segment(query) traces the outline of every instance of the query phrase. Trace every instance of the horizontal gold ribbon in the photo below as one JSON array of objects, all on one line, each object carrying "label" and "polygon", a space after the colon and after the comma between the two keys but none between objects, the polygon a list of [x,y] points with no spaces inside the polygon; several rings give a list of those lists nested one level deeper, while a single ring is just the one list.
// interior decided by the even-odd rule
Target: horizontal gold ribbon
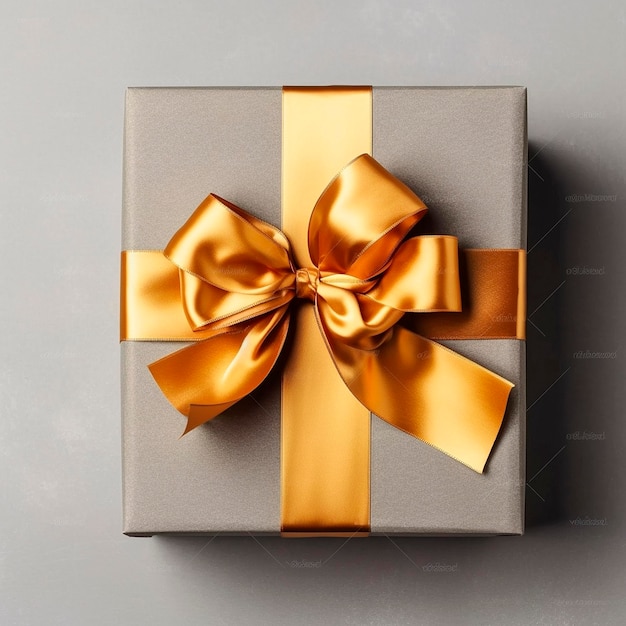
[{"label": "horizontal gold ribbon", "polygon": [[[406,328],[431,339],[439,340],[480,339],[525,339],[526,298],[525,251],[516,249],[459,249],[460,281],[463,307],[461,312],[442,313],[432,312],[427,315],[407,313],[400,322]],[[122,252],[121,263],[122,289],[120,340],[149,341],[199,341],[208,337],[211,333],[205,329],[192,330],[180,302],[180,287],[179,270],[163,254],[163,250],[129,250]]]}]

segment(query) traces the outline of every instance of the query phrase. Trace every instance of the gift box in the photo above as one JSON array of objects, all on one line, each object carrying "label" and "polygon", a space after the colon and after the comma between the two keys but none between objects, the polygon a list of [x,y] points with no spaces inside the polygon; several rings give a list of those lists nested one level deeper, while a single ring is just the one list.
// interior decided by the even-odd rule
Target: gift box
[{"label": "gift box", "polygon": [[[468,535],[523,534],[525,467],[525,390],[526,88],[519,87],[328,88],[129,88],[126,95],[124,154],[121,317],[123,476],[123,532],[132,536],[172,533],[320,535]],[[207,327],[193,321],[207,306],[219,308],[214,290],[203,300],[198,294],[203,281],[230,298],[251,297],[250,274],[265,282],[269,274],[281,283],[269,297],[273,308],[236,315],[227,331],[218,310]],[[396,315],[397,323],[363,339],[362,329],[346,331],[343,315],[355,301],[378,307],[370,320]],[[225,341],[238,341],[240,356],[261,322],[275,315],[253,355],[267,354],[272,366],[235,360],[218,374],[214,371],[227,351]],[[404,254],[426,255],[431,259],[426,282],[435,293],[424,308],[423,264],[394,285],[400,315],[395,314],[384,284],[414,265]],[[197,275],[205,253],[215,261],[208,278]],[[187,370],[198,359],[187,348],[206,350],[194,374]],[[252,390],[240,398],[227,388],[237,386]],[[279,267],[268,269],[267,256],[280,257]],[[364,232],[374,222],[372,242],[365,245]],[[201,398],[220,398],[209,411]],[[257,240],[271,252],[249,250]],[[415,234],[423,243],[404,246]],[[192,255],[188,241],[200,238]]]}]

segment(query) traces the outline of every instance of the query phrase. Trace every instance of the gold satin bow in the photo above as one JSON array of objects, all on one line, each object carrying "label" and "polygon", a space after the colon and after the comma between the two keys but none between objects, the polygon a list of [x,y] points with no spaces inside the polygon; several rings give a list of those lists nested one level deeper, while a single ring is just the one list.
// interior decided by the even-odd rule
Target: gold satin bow
[{"label": "gold satin bow", "polygon": [[[255,389],[264,380],[276,362],[287,336],[293,299],[312,301],[320,331],[340,375],[351,392],[368,410],[393,425],[434,446],[477,471],[482,472],[502,422],[512,384],[475,363],[396,324],[406,312],[461,311],[457,238],[449,236],[405,237],[427,211],[420,198],[365,153],[349,163],[330,183],[317,202],[309,222],[308,245],[313,267],[295,268],[284,233],[216,195],[208,196],[166,246],[164,253],[179,269],[182,304],[189,323],[199,341],[151,364],[149,369],[168,400],[188,418],[185,433],[223,412]],[[311,373],[310,385],[315,385],[315,372]]]}]

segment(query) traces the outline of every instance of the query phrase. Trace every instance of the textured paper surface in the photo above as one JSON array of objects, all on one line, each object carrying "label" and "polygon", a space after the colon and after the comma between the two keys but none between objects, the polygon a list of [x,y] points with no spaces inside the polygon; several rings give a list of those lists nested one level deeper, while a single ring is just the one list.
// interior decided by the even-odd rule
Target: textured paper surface
[{"label": "textured paper surface", "polygon": [[[124,342],[122,348],[124,531],[129,534],[227,532],[279,533],[279,478],[280,397],[279,374],[273,375],[254,394],[211,422],[179,440],[185,421],[165,400],[146,369],[150,362],[182,346],[176,343]],[[123,248],[128,249],[160,249],[210,191],[280,227],[281,89],[136,88],[127,92],[125,139]],[[420,232],[458,235],[461,247],[525,248],[526,92],[522,87],[503,88],[375,88],[373,98],[374,122],[373,155],[391,172],[410,186],[431,209]],[[523,525],[525,436],[524,423],[524,343],[516,340],[477,340],[441,342],[515,382],[502,429],[483,476],[372,416],[371,533],[426,534],[469,534],[522,533]]]}]

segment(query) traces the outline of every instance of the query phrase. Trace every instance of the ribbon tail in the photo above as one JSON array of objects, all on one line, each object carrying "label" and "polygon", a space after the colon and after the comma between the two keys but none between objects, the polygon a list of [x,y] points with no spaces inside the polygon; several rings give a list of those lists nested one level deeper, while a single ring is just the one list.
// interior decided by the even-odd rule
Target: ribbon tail
[{"label": "ribbon tail", "polygon": [[149,365],[153,377],[170,403],[188,419],[184,434],[213,418],[253,391],[267,376],[278,358],[286,338],[289,322],[286,305],[278,309],[173,353]]},{"label": "ribbon tail", "polygon": [[514,385],[496,374],[443,346],[397,326],[388,339],[377,350],[367,351],[351,347],[324,334],[340,375],[355,397],[373,413],[389,423],[447,454],[479,473],[482,473],[501,426],[510,392]]}]

